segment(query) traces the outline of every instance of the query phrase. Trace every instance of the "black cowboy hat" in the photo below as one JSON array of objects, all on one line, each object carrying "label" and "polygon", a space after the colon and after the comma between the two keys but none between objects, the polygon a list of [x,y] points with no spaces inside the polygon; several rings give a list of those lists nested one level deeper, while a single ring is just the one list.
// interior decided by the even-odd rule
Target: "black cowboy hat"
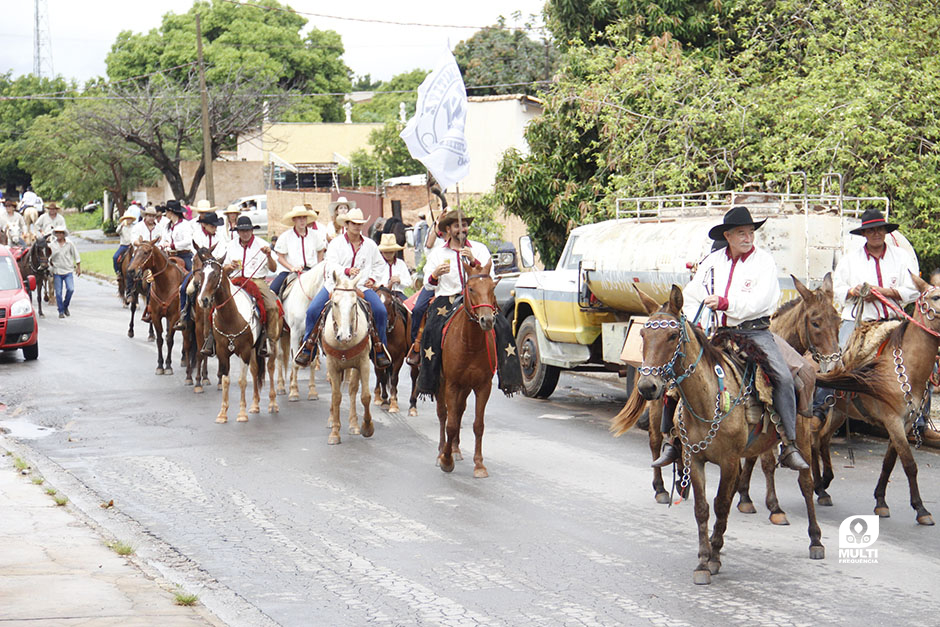
[{"label": "black cowboy hat", "polygon": [[167,201],[166,206],[166,211],[174,213],[180,216],[183,216],[184,212],[183,208],[179,200],[172,199]]},{"label": "black cowboy hat", "polygon": [[224,224],[224,220],[220,217],[219,218],[215,212],[210,211],[202,214],[198,218],[197,222],[209,225],[220,226]]},{"label": "black cowboy hat", "polygon": [[239,216],[237,221],[236,230],[241,231],[249,231],[259,228],[254,226],[249,216]]},{"label": "black cowboy hat", "polygon": [[755,222],[752,218],[747,208],[743,206],[733,206],[724,216],[723,223],[715,226],[711,228],[708,234],[711,239],[715,240],[724,239],[724,233],[731,229],[742,226],[754,226],[755,230],[760,228],[767,219]]},{"label": "black cowboy hat", "polygon": [[850,231],[851,234],[858,235],[863,235],[865,230],[879,227],[883,227],[888,234],[900,228],[898,224],[886,222],[882,213],[875,209],[866,209],[861,216],[861,225],[857,228]]}]

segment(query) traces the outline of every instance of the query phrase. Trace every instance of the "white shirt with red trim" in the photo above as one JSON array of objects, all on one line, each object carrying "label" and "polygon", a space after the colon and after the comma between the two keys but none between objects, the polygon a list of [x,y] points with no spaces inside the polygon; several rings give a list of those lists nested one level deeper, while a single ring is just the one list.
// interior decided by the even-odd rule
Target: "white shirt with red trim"
[{"label": "white shirt with red trim", "polygon": [[217,227],[215,235],[211,235],[200,225],[194,227],[192,241],[194,249],[206,248],[212,250],[213,256],[220,261],[225,258],[229,241],[227,237],[227,233],[222,227]]},{"label": "white shirt with red trim", "polygon": [[780,295],[776,264],[769,253],[754,246],[750,252],[732,260],[728,247],[714,252],[701,262],[693,279],[683,290],[684,312],[689,321],[694,319],[700,304],[706,296],[713,294],[723,298],[716,312],[720,326],[737,326],[744,322],[772,315],[777,308]]},{"label": "white shirt with red trim", "polygon": [[[381,279],[382,268],[385,264],[378,250],[377,244],[371,239],[363,237],[358,247],[354,248],[345,233],[334,238],[327,247],[325,255],[325,274],[324,287],[331,292],[335,286],[333,272],[344,273],[349,269],[353,267],[359,268],[361,272],[366,274],[378,283]],[[362,278],[360,285],[368,279]]]},{"label": "white shirt with red trim", "polygon": [[144,220],[136,224],[132,233],[132,241],[136,243],[139,240],[149,242],[155,240],[162,240],[164,232],[163,225],[160,223],[155,221],[153,227],[148,226]]},{"label": "white shirt with red trim", "polygon": [[[462,269],[459,260],[459,253],[446,244],[439,247],[435,247],[428,252],[424,268],[426,279],[426,286],[433,290],[436,296],[451,296],[462,293],[463,285],[461,277]],[[466,240],[471,249],[474,257],[481,267],[486,265],[492,258],[487,247],[482,243]],[[441,276],[435,283],[431,275],[434,269],[446,261],[450,261],[450,269],[448,273]],[[490,275],[495,276],[491,265]]]},{"label": "white shirt with red trim", "polygon": [[260,250],[269,244],[261,238],[253,235],[247,246],[242,246],[240,239],[236,238],[228,244],[223,264],[227,265],[236,260],[241,263],[240,267],[231,273],[232,278],[243,277],[263,279],[267,276],[267,255]]},{"label": "white shirt with red trim", "polygon": [[[412,287],[413,283],[412,277],[407,265],[403,259],[394,259],[390,265],[382,256],[382,264],[381,279],[377,284],[387,287],[392,290],[402,291],[406,288]],[[390,283],[392,276],[397,276],[401,281],[393,286]]]},{"label": "white shirt with red trim", "polygon": [[[917,273],[917,265],[908,252],[897,246],[886,245],[882,256],[877,258],[869,254],[864,245],[847,253],[838,263],[833,278],[834,298],[838,306],[842,307],[842,320],[855,320],[855,299],[847,300],[847,294],[850,289],[863,283],[897,290],[902,299],[898,306],[903,306],[915,300],[919,293],[908,271]],[[863,303],[862,321],[900,318],[897,313],[880,301]]]},{"label": "white shirt with red trim", "polygon": [[160,245],[167,250],[173,252],[193,252],[193,225],[190,221],[182,219],[173,224],[167,219],[162,240]]},{"label": "white shirt with red trim", "polygon": [[286,255],[288,261],[292,266],[313,268],[317,263],[317,253],[326,248],[326,236],[323,229],[308,225],[306,229],[306,233],[302,238],[293,227],[282,233],[278,238],[274,248],[275,252]]}]

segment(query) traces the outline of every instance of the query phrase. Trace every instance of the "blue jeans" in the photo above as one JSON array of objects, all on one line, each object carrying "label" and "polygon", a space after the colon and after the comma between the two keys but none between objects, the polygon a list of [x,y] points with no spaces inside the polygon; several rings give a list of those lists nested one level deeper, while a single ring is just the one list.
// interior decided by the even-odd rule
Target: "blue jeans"
[{"label": "blue jeans", "polygon": [[188,316],[187,305],[188,303],[187,288],[192,277],[192,271],[184,277],[180,287],[180,311],[184,319],[188,320]]},{"label": "blue jeans", "polygon": [[431,302],[434,296],[434,292],[424,287],[421,291],[414,305],[412,312],[411,335],[410,335],[412,344],[417,336],[421,321]]},{"label": "blue jeans", "polygon": [[[372,289],[364,289],[363,294],[365,299],[368,303],[372,312],[380,339],[383,344],[387,344],[387,313],[384,305],[378,295]],[[321,287],[308,307],[306,315],[306,324],[304,336],[305,341],[311,334],[319,319],[326,304],[330,299],[330,294],[325,287]]]},{"label": "blue jeans", "polygon": [[120,245],[113,256],[113,267],[116,274],[120,274],[120,269],[119,260],[121,256],[126,252],[129,247],[128,245]]},{"label": "blue jeans", "polygon": [[[56,299],[58,312],[61,313],[68,309],[74,290],[74,279],[72,273],[62,275],[54,274],[54,288]],[[64,299],[62,295],[63,285],[65,289]]]},{"label": "blue jeans", "polygon": [[272,292],[276,295],[278,295],[282,285],[290,273],[289,271],[284,271],[277,274],[270,286]]},{"label": "blue jeans", "polygon": [[190,251],[178,251],[174,254],[184,262],[187,272],[191,272],[193,263],[193,253]]}]

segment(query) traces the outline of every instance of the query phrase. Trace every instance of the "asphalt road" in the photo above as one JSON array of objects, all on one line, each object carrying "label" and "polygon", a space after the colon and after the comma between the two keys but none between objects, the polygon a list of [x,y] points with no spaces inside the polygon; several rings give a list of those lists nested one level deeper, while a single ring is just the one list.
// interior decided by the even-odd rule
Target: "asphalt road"
[{"label": "asphalt road", "polygon": [[[215,424],[221,395],[213,389],[199,397],[184,385],[180,367],[173,376],[154,376],[155,350],[138,324],[138,338],[126,338],[127,315],[109,286],[84,278],[77,280],[71,318],[42,320],[39,360],[26,364],[19,353],[0,354],[0,425],[46,462],[44,472],[84,511],[118,538],[132,537],[142,558],[195,593],[229,624],[334,625],[390,624],[395,625],[699,625],[936,624],[940,571],[940,529],[917,527],[899,467],[887,494],[893,517],[881,520],[877,564],[840,564],[837,527],[847,516],[870,513],[884,442],[862,438],[839,444],[833,507],[817,509],[828,556],[822,562],[809,560],[805,516],[793,472],[778,471],[778,493],[793,525],[774,528],[761,506],[757,516],[731,512],[721,572],[708,587],[691,584],[698,546],[690,503],[670,508],[653,502],[646,433],[638,430],[616,440],[607,433],[607,421],[625,400],[622,390],[602,380],[566,375],[550,401],[491,396],[483,450],[490,478],[474,480],[469,456],[449,475],[435,467],[438,426],[432,405],[423,402],[418,418],[375,411],[377,428],[371,440],[345,434],[341,446],[327,446],[327,400],[289,403],[281,396],[279,415],[252,415],[249,423]],[[940,473],[935,452],[916,452],[926,507],[940,516]],[[472,450],[472,430],[464,424],[463,449]],[[759,476],[751,493],[757,504],[764,499]],[[104,510],[96,505],[113,499],[115,508]],[[855,467],[845,467],[851,449]]]}]

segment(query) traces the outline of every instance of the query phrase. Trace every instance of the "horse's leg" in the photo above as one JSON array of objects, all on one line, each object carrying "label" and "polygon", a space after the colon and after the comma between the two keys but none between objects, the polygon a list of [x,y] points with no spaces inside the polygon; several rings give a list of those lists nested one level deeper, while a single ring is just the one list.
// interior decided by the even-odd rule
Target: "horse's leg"
[{"label": "horse's leg", "polygon": [[387,410],[391,413],[399,413],[400,410],[398,402],[398,382],[400,373],[401,363],[397,363],[391,367],[392,372],[390,374],[389,409]]},{"label": "horse's leg", "polygon": [[340,410],[342,395],[342,377],[339,369],[335,367],[329,359],[327,361],[327,370],[330,377],[331,385],[331,405],[329,417],[330,433],[328,441],[329,444],[340,444]]},{"label": "horse's leg", "polygon": [[165,373],[163,374],[170,375],[174,374],[171,366],[175,332],[174,327],[178,318],[178,309],[176,317],[166,317],[167,325],[166,337],[167,345],[167,352],[166,356]]},{"label": "horse's leg", "polygon": [[[241,370],[239,381],[240,391],[239,411],[237,417],[237,422],[246,422],[249,420],[246,409],[247,405],[246,396],[247,382],[249,370],[252,370],[255,386],[257,389],[257,365],[254,359],[253,350],[249,349],[250,352],[248,360],[242,359]],[[252,362],[254,362],[254,368],[252,368]]]},{"label": "horse's leg", "polygon": [[714,502],[715,522],[710,542],[711,554],[707,562],[708,572],[712,575],[717,574],[721,568],[720,553],[723,546],[728,517],[732,505],[734,494],[738,486],[738,480],[741,467],[739,459],[726,459],[721,468],[718,490]]},{"label": "horse's leg", "polygon": [[362,391],[361,402],[363,406],[363,421],[361,433],[364,437],[371,437],[374,433],[374,425],[372,420],[370,402],[369,389],[370,363],[367,356],[364,355],[361,359],[361,366],[359,370],[360,386]]},{"label": "horse's leg", "polygon": [[37,283],[37,304],[38,312],[40,317],[44,317],[42,309],[42,292],[43,284],[45,281],[45,277],[41,274]]},{"label": "horse's leg", "polygon": [[163,331],[161,326],[161,321],[158,315],[153,314],[152,316],[156,339],[158,358],[158,364],[156,370],[156,375],[161,375],[165,374],[164,365],[163,349],[164,343]]},{"label": "horse's leg", "polygon": [[299,377],[299,366],[292,364],[290,368],[288,402],[294,402],[299,401],[299,387],[298,383]]},{"label": "horse's leg", "polygon": [[157,340],[156,339],[155,327],[152,321],[150,324],[149,322],[148,342]]},{"label": "horse's leg", "polygon": [[229,405],[229,396],[230,380],[229,373],[230,355],[220,348],[217,352],[219,365],[220,381],[222,396],[221,408],[216,420],[217,423],[227,423],[227,413]]},{"label": "horse's leg", "polygon": [[[252,378],[252,403],[248,409],[248,413],[255,414],[260,414],[260,391],[263,386],[265,374],[257,360],[257,355],[254,349],[251,347],[248,362],[245,368],[250,371]],[[266,363],[270,366],[271,360]]]},{"label": "horse's leg", "polygon": [[772,448],[764,452],[760,457],[762,469],[765,479],[766,491],[765,504],[770,513],[769,520],[775,525],[789,525],[789,522],[784,511],[780,507],[775,488],[775,475],[776,459]]},{"label": "horse's leg", "polygon": [[[663,437],[661,430],[661,423],[663,407],[663,400],[657,400],[649,404],[649,425],[648,429],[649,441],[649,445],[653,460],[657,459],[660,453],[662,445]],[[653,480],[652,485],[654,492],[656,502],[662,504],[668,504],[670,500],[670,496],[665,487],[661,468],[653,468]]]},{"label": "horse's leg", "polygon": [[737,508],[741,513],[752,514],[756,513],[756,509],[749,494],[749,485],[752,477],[752,473],[756,463],[756,459],[752,457],[746,458],[741,462],[742,467],[740,472],[737,490],[739,497]]},{"label": "horse's leg", "polygon": [[384,400],[386,396],[385,391],[385,378],[388,368],[381,370],[376,370],[376,379],[375,386],[373,390],[373,398],[375,404],[381,406],[385,404]]},{"label": "horse's leg", "polygon": [[483,463],[482,446],[482,442],[485,425],[484,422],[485,408],[492,389],[492,385],[491,381],[487,381],[481,388],[475,391],[475,417],[473,428],[475,437],[474,468],[473,476],[476,478],[484,478],[488,477],[487,469]]},{"label": "horse's leg", "polygon": [[[269,357],[267,365],[269,380],[269,399],[268,414],[278,413],[279,409],[277,402],[276,374],[279,364],[279,352],[280,344],[279,340],[269,340]],[[265,373],[259,372],[259,376],[263,377]]]},{"label": "horse's leg", "polygon": [[184,385],[193,385],[193,371],[196,365],[196,359],[194,351],[192,349],[195,342],[194,336],[195,334],[194,325],[190,324],[182,333],[182,351],[183,357],[182,361],[185,362],[185,375]]},{"label": "horse's leg", "polygon": [[[361,435],[361,430],[358,422],[356,398],[358,396],[361,379],[359,368],[355,367],[350,367],[345,373],[348,379],[348,394],[350,405],[348,428],[349,435]],[[368,389],[368,381],[366,385]]]},{"label": "horse's leg", "polygon": [[[808,469],[800,470],[798,481],[805,503],[808,521],[808,534],[810,538],[810,559],[825,559],[825,548],[821,542],[821,530],[817,521],[815,509],[812,470]],[[805,460],[810,452],[813,442],[813,436],[811,423],[812,419],[798,415],[797,428],[797,446]]]},{"label": "horse's leg", "polygon": [[894,420],[885,424],[888,431],[894,449],[901,462],[909,483],[910,499],[911,507],[915,510],[917,522],[921,525],[930,526],[935,525],[930,513],[924,506],[919,490],[917,479],[918,469],[909,443],[907,439],[904,425],[899,417]]},{"label": "horse's leg", "polygon": [[466,407],[466,402],[470,389],[461,388],[459,384],[455,383],[444,388],[447,400],[447,415],[445,427],[446,439],[444,449],[440,457],[440,467],[445,472],[451,472],[454,468],[456,456],[455,451],[460,429],[462,415]]},{"label": "horse's leg", "polygon": [[830,415],[830,419],[827,423],[825,432],[821,435],[819,447],[822,466],[822,473],[820,479],[820,483],[815,486],[819,504],[825,506],[832,506],[832,501],[831,496],[826,492],[834,477],[833,466],[831,456],[831,440],[834,434],[838,429],[846,420],[846,414],[833,410]]},{"label": "horse's leg", "polygon": [[693,583],[702,585],[711,583],[711,574],[708,564],[711,559],[711,546],[708,531],[709,507],[705,490],[706,486],[705,479],[704,459],[700,457],[693,457],[690,468],[690,475],[693,492],[694,504],[694,513],[697,524],[699,547],[698,554],[699,562],[693,573]]},{"label": "horse's leg", "polygon": [[134,338],[134,320],[137,308],[138,302],[136,295],[130,300],[130,322],[127,334],[129,338]]},{"label": "horse's leg", "polygon": [[411,380],[412,386],[409,401],[409,416],[418,416],[417,406],[416,408],[418,393],[417,386],[418,370],[417,368],[411,367]]},{"label": "horse's leg", "polygon": [[319,370],[319,365],[315,366],[313,361],[309,367],[309,371],[308,392],[307,400],[318,400],[319,397],[315,382],[315,378],[314,376],[315,370]]}]

